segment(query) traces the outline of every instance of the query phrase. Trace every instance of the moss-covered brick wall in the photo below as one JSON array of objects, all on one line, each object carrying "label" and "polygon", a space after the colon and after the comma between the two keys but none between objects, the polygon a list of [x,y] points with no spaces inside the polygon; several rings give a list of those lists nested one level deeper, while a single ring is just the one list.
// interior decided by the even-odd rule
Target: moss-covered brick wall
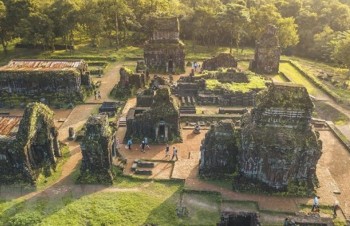
[{"label": "moss-covered brick wall", "polygon": [[202,142],[201,150],[201,154],[200,169],[199,171],[200,175],[214,177],[218,176],[222,176],[226,174],[232,174],[238,170],[238,153],[239,149],[238,145],[239,133],[234,129],[234,125],[232,120],[223,120],[216,124],[212,125],[211,129],[206,133],[205,138]]},{"label": "moss-covered brick wall", "polygon": [[84,101],[85,97],[91,92],[91,82],[89,73],[85,71],[83,72],[75,69],[57,70],[29,70],[22,69],[24,70],[4,70],[0,71],[0,104],[6,106],[18,106],[35,101],[39,101],[44,98],[49,105],[58,105],[58,103],[64,104],[73,103],[78,103]]},{"label": "moss-covered brick wall", "polygon": [[210,59],[204,61],[202,65],[202,70],[216,70],[219,68],[233,68],[237,67],[237,61],[234,57],[234,56],[228,53],[220,53],[220,54]]},{"label": "moss-covered brick wall", "polygon": [[128,120],[127,125],[127,129],[126,138],[135,138],[141,141],[144,137],[148,137],[151,142],[160,141],[157,137],[156,131],[159,126],[159,123],[164,123],[168,128],[168,140],[171,141],[180,139],[179,112],[178,106],[174,99],[171,96],[169,88],[165,88],[158,89],[155,96],[153,98],[153,102],[150,109],[140,114],[135,115],[134,120]]},{"label": "moss-covered brick wall", "polygon": [[112,151],[114,140],[112,132],[108,122],[108,115],[94,115],[89,118],[85,126],[86,128],[86,132],[81,144],[82,154],[83,156],[80,173],[78,180],[81,183],[97,183],[108,184],[112,183],[113,179],[112,170]]},{"label": "moss-covered brick wall", "polygon": [[45,177],[51,175],[51,170],[54,170],[56,165],[56,158],[61,156],[58,139],[58,132],[54,125],[54,114],[46,105],[39,103],[32,103],[27,106],[22,119],[19,125],[18,131],[15,137],[11,139],[0,139],[0,143],[2,143],[0,150],[1,155],[7,156],[7,159],[0,158],[1,171],[0,176],[0,182],[6,184],[6,183],[25,182],[35,184],[37,178],[40,173],[44,173]]},{"label": "moss-covered brick wall", "polygon": [[319,134],[313,130],[310,123],[313,105],[305,88],[300,86],[296,86],[287,84],[276,84],[272,83],[268,89],[260,92],[257,97],[256,104],[253,110],[242,117],[240,162],[240,170],[245,176],[253,178],[267,184],[268,186],[279,189],[287,187],[289,183],[302,182],[307,184],[311,187],[316,178],[316,165],[321,155],[322,143],[319,139]]}]

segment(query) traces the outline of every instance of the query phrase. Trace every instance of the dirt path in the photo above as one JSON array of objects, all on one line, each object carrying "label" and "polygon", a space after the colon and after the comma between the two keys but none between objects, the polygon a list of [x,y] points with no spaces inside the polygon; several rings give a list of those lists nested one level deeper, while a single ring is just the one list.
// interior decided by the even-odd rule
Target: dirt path
[{"label": "dirt path", "polygon": [[269,210],[281,212],[289,212],[293,213],[299,211],[298,205],[302,203],[306,203],[309,199],[299,198],[277,197],[275,196],[261,195],[241,193],[235,192],[229,189],[217,186],[218,185],[211,184],[201,180],[195,178],[193,179],[187,179],[185,182],[185,187],[189,189],[202,190],[218,192],[222,194],[223,198],[227,200],[248,201],[253,201],[258,203],[260,210]]}]

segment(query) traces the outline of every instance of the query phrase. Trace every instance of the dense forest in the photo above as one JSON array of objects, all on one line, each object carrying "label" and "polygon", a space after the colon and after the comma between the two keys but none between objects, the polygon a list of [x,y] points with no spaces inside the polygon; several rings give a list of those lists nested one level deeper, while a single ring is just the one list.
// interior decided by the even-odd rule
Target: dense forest
[{"label": "dense forest", "polygon": [[228,46],[232,48],[253,47],[255,41],[261,34],[267,24],[272,23],[279,28],[280,45],[284,54],[291,54],[308,57],[325,61],[342,63],[350,67],[350,0],[189,0],[44,0],[1,0],[0,5],[0,37],[2,46],[5,54],[9,43],[20,40],[23,45],[39,46],[53,50],[56,43],[74,47],[74,41],[83,36],[88,37],[92,45],[98,47],[101,40],[107,40],[112,47],[117,48],[127,45],[133,45],[142,44],[152,30],[152,19],[156,16],[176,16],[180,19],[182,39],[192,40],[194,44]]}]

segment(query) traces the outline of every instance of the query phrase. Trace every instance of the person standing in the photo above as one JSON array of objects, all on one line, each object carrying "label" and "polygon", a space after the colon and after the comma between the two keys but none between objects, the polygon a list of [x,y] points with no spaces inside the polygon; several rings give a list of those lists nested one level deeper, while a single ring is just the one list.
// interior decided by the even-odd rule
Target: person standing
[{"label": "person standing", "polygon": [[318,211],[319,209],[319,201],[320,197],[319,196],[315,196],[313,200],[313,205],[311,211],[313,212],[314,211]]},{"label": "person standing", "polygon": [[98,93],[98,99],[101,99],[101,94],[99,90]]},{"label": "person standing", "polygon": [[128,149],[131,150],[132,141],[131,137],[127,142]]},{"label": "person standing", "polygon": [[144,154],[145,152],[145,145],[146,147],[145,141],[142,141],[140,146],[141,148],[141,150]]},{"label": "person standing", "polygon": [[173,146],[173,154],[171,160],[173,160],[176,156],[176,162],[178,159],[178,151],[175,146],[174,148]]},{"label": "person standing", "polygon": [[94,90],[94,95],[96,101],[97,99],[97,92],[98,91]]},{"label": "person standing", "polygon": [[146,136],[144,139],[145,146],[149,149],[150,149],[148,142],[148,138]]},{"label": "person standing", "polygon": [[165,154],[166,154],[165,157],[168,157],[169,155],[170,148],[168,143],[167,145],[166,143]]},{"label": "person standing", "polygon": [[334,218],[337,217],[337,210],[340,210],[340,206],[338,201],[335,201],[333,208],[333,216]]}]

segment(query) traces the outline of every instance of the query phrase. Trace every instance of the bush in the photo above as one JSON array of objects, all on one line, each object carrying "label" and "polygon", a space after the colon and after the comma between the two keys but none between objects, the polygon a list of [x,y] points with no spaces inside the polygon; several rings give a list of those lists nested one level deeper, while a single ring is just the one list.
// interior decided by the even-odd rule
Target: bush
[{"label": "bush", "polygon": [[24,212],[17,214],[14,216],[10,218],[9,223],[10,226],[25,226],[38,224],[42,221],[42,217],[40,213],[36,211],[30,211],[32,212],[27,211],[29,212]]}]

